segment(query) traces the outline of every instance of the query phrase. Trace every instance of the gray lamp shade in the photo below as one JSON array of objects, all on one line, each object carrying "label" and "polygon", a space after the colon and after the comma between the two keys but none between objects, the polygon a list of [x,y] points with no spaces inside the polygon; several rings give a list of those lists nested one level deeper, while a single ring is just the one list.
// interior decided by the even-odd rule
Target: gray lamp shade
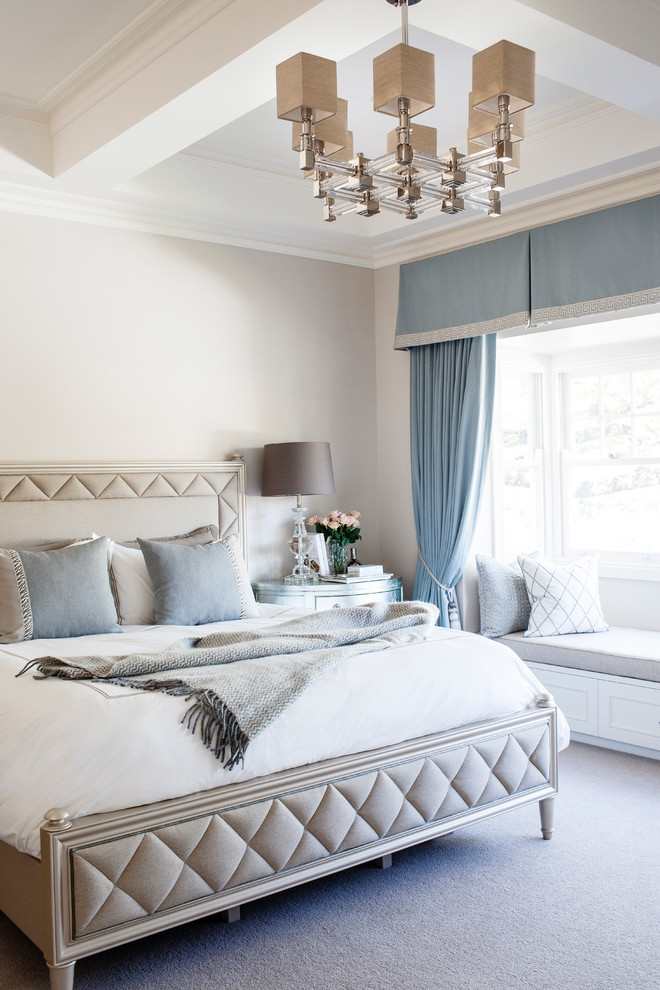
[{"label": "gray lamp shade", "polygon": [[331,494],[335,492],[335,487],[329,442],[289,442],[264,445],[262,496],[277,496],[311,494]]}]

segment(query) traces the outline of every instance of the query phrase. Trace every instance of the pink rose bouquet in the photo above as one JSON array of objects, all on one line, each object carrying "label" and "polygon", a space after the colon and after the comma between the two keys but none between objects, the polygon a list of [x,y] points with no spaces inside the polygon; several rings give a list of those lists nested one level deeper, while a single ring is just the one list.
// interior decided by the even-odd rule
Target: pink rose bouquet
[{"label": "pink rose bouquet", "polygon": [[322,533],[325,539],[335,539],[343,546],[354,543],[361,539],[359,519],[361,513],[352,509],[348,514],[333,509],[326,517],[312,516],[307,521],[308,525],[314,525],[317,533]]}]

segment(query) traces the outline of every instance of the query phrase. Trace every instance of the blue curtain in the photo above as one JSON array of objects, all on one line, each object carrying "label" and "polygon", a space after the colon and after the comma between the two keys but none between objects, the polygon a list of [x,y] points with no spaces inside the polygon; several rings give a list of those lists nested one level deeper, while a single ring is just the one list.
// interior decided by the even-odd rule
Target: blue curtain
[{"label": "blue curtain", "polygon": [[454,588],[461,575],[472,542],[487,466],[491,430],[495,380],[496,334],[490,334],[411,348],[411,458],[414,517],[419,550],[413,598],[436,604],[440,610],[439,625],[458,624]]}]

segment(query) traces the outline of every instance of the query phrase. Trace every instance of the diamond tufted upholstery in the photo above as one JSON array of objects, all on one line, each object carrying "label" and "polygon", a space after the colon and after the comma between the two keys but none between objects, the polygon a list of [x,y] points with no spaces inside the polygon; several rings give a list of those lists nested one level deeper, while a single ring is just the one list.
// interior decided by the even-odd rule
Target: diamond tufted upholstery
[{"label": "diamond tufted upholstery", "polygon": [[75,465],[52,468],[34,465],[0,467],[0,504],[3,508],[0,523],[0,546],[22,546],[78,536],[93,531],[108,535],[117,540],[134,540],[137,533],[163,535],[186,531],[211,522],[218,524],[221,538],[238,532],[244,542],[244,466],[236,462],[112,466],[108,465]]},{"label": "diamond tufted upholstery", "polygon": [[507,734],[325,782],[242,805],[219,809],[215,813],[178,822],[137,834],[76,848],[72,856],[76,938],[232,889],[237,890],[263,878],[309,864],[452,817],[457,821],[470,809],[493,803],[548,782],[550,773],[550,740],[547,722]]},{"label": "diamond tufted upholstery", "polygon": [[41,474],[37,472],[26,474],[3,473],[0,477],[0,501],[40,501],[49,500],[68,501],[98,499],[131,498],[194,497],[208,495],[221,495],[230,488],[232,480],[224,473],[210,469],[203,472],[177,470],[167,471],[154,471],[144,470],[140,472],[88,471]]}]

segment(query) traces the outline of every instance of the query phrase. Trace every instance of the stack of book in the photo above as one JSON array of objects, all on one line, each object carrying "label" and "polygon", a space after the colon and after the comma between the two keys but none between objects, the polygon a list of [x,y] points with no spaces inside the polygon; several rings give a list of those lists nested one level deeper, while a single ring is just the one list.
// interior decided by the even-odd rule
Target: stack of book
[{"label": "stack of book", "polygon": [[383,576],[383,566],[379,564],[349,564],[348,570],[347,572],[349,576],[366,577]]},{"label": "stack of book", "polygon": [[363,581],[371,581],[381,579],[390,579],[394,574],[384,572],[382,565],[378,564],[368,565],[359,564],[349,565],[347,574],[321,576],[321,580],[343,583],[351,583]]}]

